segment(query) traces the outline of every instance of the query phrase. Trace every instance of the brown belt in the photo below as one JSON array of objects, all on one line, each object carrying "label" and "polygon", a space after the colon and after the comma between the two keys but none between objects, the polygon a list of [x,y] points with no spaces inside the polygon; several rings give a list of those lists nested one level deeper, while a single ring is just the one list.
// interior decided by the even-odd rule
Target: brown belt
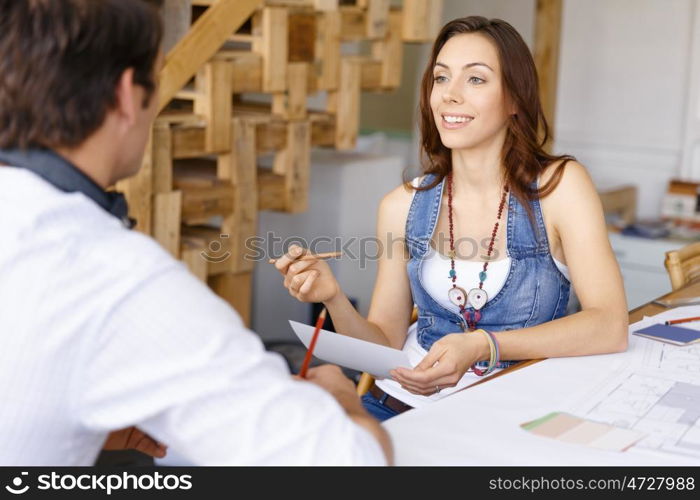
[{"label": "brown belt", "polygon": [[398,399],[391,396],[387,394],[374,384],[373,384],[369,390],[369,393],[374,397],[382,404],[388,408],[392,409],[398,413],[402,413],[408,410],[414,409],[413,407],[404,403]]}]

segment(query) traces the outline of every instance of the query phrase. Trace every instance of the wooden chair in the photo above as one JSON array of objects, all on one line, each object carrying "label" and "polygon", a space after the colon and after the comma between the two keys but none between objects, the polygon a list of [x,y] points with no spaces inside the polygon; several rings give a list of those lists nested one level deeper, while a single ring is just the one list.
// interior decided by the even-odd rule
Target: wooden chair
[{"label": "wooden chair", "polygon": [[[361,396],[368,392],[374,382],[374,379],[369,373],[363,372],[358,383],[357,388],[357,395]],[[418,309],[414,306],[412,311],[410,323],[415,323],[418,318]]]},{"label": "wooden chair", "polygon": [[700,281],[700,242],[687,245],[680,249],[667,252],[664,264],[668,272],[671,283],[672,290],[675,291],[689,284]]}]

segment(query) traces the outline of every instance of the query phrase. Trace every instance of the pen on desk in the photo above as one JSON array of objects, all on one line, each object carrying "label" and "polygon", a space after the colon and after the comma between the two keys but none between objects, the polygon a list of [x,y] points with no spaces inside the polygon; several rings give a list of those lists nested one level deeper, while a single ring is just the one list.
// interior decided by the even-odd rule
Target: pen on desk
[{"label": "pen on desk", "polygon": [[322,326],[325,321],[326,315],[326,308],[324,307],[318,317],[316,323],[313,335],[305,356],[301,369],[299,374],[301,378],[306,378],[306,376],[308,369],[319,333]]},{"label": "pen on desk", "polygon": [[[341,257],[343,252],[325,252],[327,253],[310,254],[306,254],[296,260],[303,260],[301,261],[316,259],[325,259]],[[277,260],[277,259],[272,258],[268,262],[273,265]]]},{"label": "pen on desk", "polygon": [[671,325],[695,321],[700,321],[700,317],[691,317],[687,318],[681,318],[673,320],[665,321],[664,324],[667,325]]}]

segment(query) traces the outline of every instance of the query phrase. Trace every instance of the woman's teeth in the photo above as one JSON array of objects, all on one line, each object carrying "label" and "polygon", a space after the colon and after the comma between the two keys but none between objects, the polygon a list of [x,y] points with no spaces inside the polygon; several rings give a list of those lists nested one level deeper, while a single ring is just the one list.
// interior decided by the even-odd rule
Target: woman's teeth
[{"label": "woman's teeth", "polygon": [[444,120],[449,123],[463,123],[469,121],[471,121],[471,118],[464,117],[444,116]]}]

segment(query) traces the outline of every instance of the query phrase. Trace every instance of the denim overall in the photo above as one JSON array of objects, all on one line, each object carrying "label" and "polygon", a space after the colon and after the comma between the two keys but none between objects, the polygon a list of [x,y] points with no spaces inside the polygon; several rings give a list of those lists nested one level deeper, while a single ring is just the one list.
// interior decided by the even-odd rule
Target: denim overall
[{"label": "denim overall", "polygon": [[[562,317],[566,313],[570,290],[570,283],[558,269],[550,253],[548,240],[539,201],[530,201],[537,229],[533,229],[528,213],[515,196],[509,196],[506,225],[507,235],[507,252],[512,261],[503,288],[481,308],[481,318],[476,327],[495,332],[529,327]],[[466,321],[459,313],[446,309],[428,294],[421,283],[421,270],[439,215],[444,181],[428,191],[416,191],[406,221],[406,242],[410,256],[407,267],[413,299],[418,308],[417,341],[427,352],[434,342],[447,334],[462,332],[467,329]],[[395,411],[369,393],[362,397],[363,404],[370,414],[383,421],[396,415]],[[477,281],[475,276],[466,283],[461,284],[458,277],[457,284],[467,290]],[[425,175],[421,187],[433,181],[434,175]],[[513,365],[515,361],[502,361],[496,366],[503,368]],[[446,295],[452,284],[446,274],[444,279]],[[484,369],[489,363],[483,360],[476,365]],[[467,308],[473,314],[474,308]]]},{"label": "denim overall", "polygon": [[[527,212],[515,196],[509,196],[507,215],[507,252],[511,260],[511,266],[503,287],[496,296],[491,298],[481,310],[481,318],[476,327],[495,332],[529,327],[565,316],[571,285],[556,266],[550,253],[548,240],[539,201],[535,200],[530,202],[537,227],[534,231]],[[439,215],[444,181],[428,191],[416,191],[406,222],[406,240],[410,258],[407,267],[413,299],[418,308],[417,340],[424,349],[429,350],[434,342],[447,334],[465,331],[467,327],[465,319],[458,313],[444,308],[426,292],[421,282],[421,270]],[[444,278],[446,295],[452,284],[447,274]],[[430,174],[425,176],[422,187],[433,181],[434,176]],[[515,362],[503,361],[497,367],[507,367]],[[476,365],[484,367],[489,363],[484,361]],[[471,286],[463,283],[463,288],[468,291]],[[468,281],[473,286],[477,276]]]}]

